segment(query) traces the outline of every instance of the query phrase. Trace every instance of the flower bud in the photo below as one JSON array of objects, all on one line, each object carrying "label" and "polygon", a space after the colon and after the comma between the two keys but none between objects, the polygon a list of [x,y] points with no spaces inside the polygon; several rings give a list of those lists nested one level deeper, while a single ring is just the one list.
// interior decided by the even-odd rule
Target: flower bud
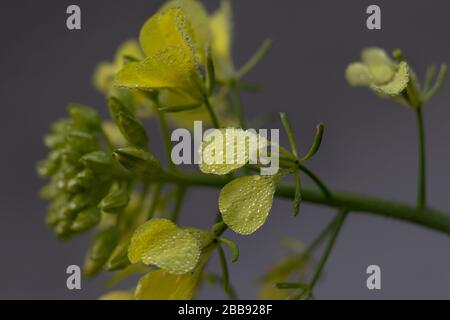
[{"label": "flower bud", "polygon": [[127,169],[138,175],[154,176],[159,174],[162,172],[162,168],[160,162],[153,156],[149,153],[143,150],[132,147],[127,147],[123,148],[117,149],[113,152],[113,155],[118,162]]},{"label": "flower bud", "polygon": [[118,99],[114,97],[110,97],[107,102],[110,113],[112,118],[115,119],[118,117],[119,113],[123,113],[128,115],[133,116],[133,113],[131,109],[127,107]]},{"label": "flower bud", "polygon": [[126,241],[118,245],[109,259],[106,265],[106,269],[109,271],[114,271],[122,269],[131,264],[128,258],[128,248],[130,241]]},{"label": "flower bud", "polygon": [[68,219],[63,219],[65,220],[60,220],[56,225],[54,229],[55,232],[58,237],[62,239],[67,239],[71,237],[73,235],[71,231],[70,227],[72,223],[72,220]]},{"label": "flower bud", "polygon": [[93,172],[102,173],[107,172],[111,170],[112,163],[112,159],[110,155],[109,155],[103,151],[95,151],[90,153],[86,154],[80,158],[80,162],[88,168],[92,170]]},{"label": "flower bud", "polygon": [[89,107],[78,104],[69,104],[67,108],[68,112],[75,123],[90,129],[94,130],[98,130],[101,125],[101,119],[98,113],[93,109]]},{"label": "flower bud", "polygon": [[81,232],[85,231],[91,228],[99,223],[101,217],[100,212],[96,207],[89,207],[79,212],[71,225],[71,230],[78,233]]},{"label": "flower bud", "polygon": [[147,147],[148,141],[147,133],[144,127],[140,121],[133,115],[125,114],[127,113],[120,112],[116,118],[116,123],[121,132],[128,142],[132,145],[138,147],[143,148]]},{"label": "flower bud", "polygon": [[89,198],[86,194],[82,193],[78,193],[72,198],[68,205],[68,209],[70,213],[74,213],[78,212],[83,209],[89,205]]},{"label": "flower bud", "polygon": [[39,161],[37,166],[37,170],[38,174],[42,177],[51,177],[57,170],[59,166],[60,165],[56,162],[49,159],[44,159],[46,160]]},{"label": "flower bud", "polygon": [[77,174],[74,178],[70,179],[67,183],[67,190],[70,192],[77,192],[81,190],[85,189],[94,184],[96,180],[94,173],[89,169],[85,169]]},{"label": "flower bud", "polygon": [[99,149],[100,145],[98,139],[94,135],[81,131],[70,131],[66,136],[66,140],[71,149],[73,149],[84,154],[85,153],[91,152]]},{"label": "flower bud", "polygon": [[118,242],[119,238],[119,230],[115,227],[111,227],[100,232],[96,235],[92,244],[89,256],[92,260],[105,263],[115,248]]},{"label": "flower bud", "polygon": [[44,140],[44,144],[47,148],[52,149],[56,149],[64,147],[65,143],[64,135],[60,133],[53,133],[45,135]]},{"label": "flower bud", "polygon": [[128,205],[129,199],[129,195],[128,191],[126,187],[121,187],[117,189],[110,191],[108,195],[106,195],[100,203],[99,208],[103,211],[109,213],[118,213]]}]

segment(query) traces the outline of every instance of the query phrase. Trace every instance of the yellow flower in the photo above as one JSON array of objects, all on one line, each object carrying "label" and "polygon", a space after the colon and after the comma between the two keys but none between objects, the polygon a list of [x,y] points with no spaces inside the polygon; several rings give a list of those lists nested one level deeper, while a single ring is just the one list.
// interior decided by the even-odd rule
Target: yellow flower
[{"label": "yellow flower", "polygon": [[136,40],[130,39],[121,44],[117,50],[113,61],[106,61],[100,62],[95,71],[93,77],[93,82],[95,87],[103,94],[108,95],[113,83],[114,78],[119,71],[123,68],[127,59],[139,60],[143,58],[143,54],[139,47],[139,45]]},{"label": "yellow flower", "polygon": [[150,18],[143,26],[140,33],[140,45],[146,56],[145,59],[139,62],[130,62],[118,73],[115,79],[115,85],[122,87],[135,88],[146,90],[173,89],[178,89],[186,93],[196,100],[202,102],[205,90],[198,68],[198,60],[195,52],[199,52],[198,43],[194,42],[195,37],[191,24],[186,15],[185,11],[181,7],[175,6],[159,12]]},{"label": "yellow flower", "polygon": [[410,68],[406,62],[397,63],[391,60],[391,59],[383,49],[373,47],[364,49],[361,53],[361,62],[355,62],[349,65],[346,70],[346,78],[349,84],[353,86],[367,86],[379,94],[386,96],[397,96],[404,90],[405,90],[410,80],[411,71]]}]

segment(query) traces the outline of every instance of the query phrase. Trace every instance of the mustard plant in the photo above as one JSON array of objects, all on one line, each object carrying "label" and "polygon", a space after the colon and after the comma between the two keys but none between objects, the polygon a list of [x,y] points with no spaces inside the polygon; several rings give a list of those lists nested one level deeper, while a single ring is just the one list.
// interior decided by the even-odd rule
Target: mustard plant
[{"label": "mustard plant", "polygon": [[[228,263],[224,249],[230,250],[232,263],[239,259],[239,246],[223,235],[228,229],[241,235],[249,235],[257,231],[267,220],[274,198],[291,198],[293,219],[298,215],[302,201],[336,209],[336,218],[306,247],[292,240],[287,241],[293,252],[275,264],[261,279],[261,299],[314,299],[314,289],[348,213],[364,212],[401,220],[450,234],[450,214],[429,207],[426,201],[424,106],[443,86],[447,70],[444,64],[436,78],[434,66],[429,68],[423,85],[399,50],[395,51],[392,58],[381,48],[367,48],[362,51],[361,61],[350,64],[345,73],[350,86],[367,86],[377,95],[408,107],[417,114],[419,133],[419,176],[417,204],[408,204],[330,189],[306,164],[319,152],[324,134],[324,124],[318,124],[315,139],[300,148],[287,115],[280,113],[280,124],[288,138],[289,147],[285,148],[270,140],[250,131],[243,113],[240,97],[241,91],[255,89],[255,85],[245,82],[245,76],[253,70],[269,51],[272,42],[266,40],[245,65],[236,68],[232,58],[232,13],[230,1],[224,0],[212,15],[197,0],[173,0],[166,3],[143,24],[137,40],[129,40],[120,45],[113,60],[100,63],[94,73],[93,84],[104,96],[111,120],[102,119],[95,109],[81,104],[68,104],[68,117],[55,122],[43,141],[49,149],[48,157],[38,164],[38,173],[50,181],[41,191],[42,197],[50,201],[45,221],[61,239],[69,239],[93,229],[92,243],[85,257],[84,274],[90,278],[102,272],[112,273],[108,284],[113,285],[134,274],[142,274],[136,286],[127,291],[113,291],[104,295],[102,299],[193,299],[201,283],[221,284],[226,294],[233,299],[237,297],[228,275]],[[248,139],[255,139],[279,155],[279,170],[270,176],[260,173],[265,164],[261,161],[251,161],[253,154],[233,142],[217,146],[202,142],[200,152],[222,156],[229,152],[240,161],[231,163],[201,161],[198,172],[182,170],[173,163],[171,156],[172,144],[169,127],[192,129],[194,120],[199,120],[220,132]],[[210,230],[178,225],[178,220],[189,189],[199,187],[220,188],[217,208],[202,208],[211,223]],[[163,162],[152,151],[152,142],[143,123],[154,117],[159,123],[166,154]],[[205,267],[215,251],[221,260],[221,270],[217,273],[206,272]],[[302,185],[302,176],[308,176],[315,185],[312,189]],[[311,256],[325,242],[324,251],[317,262]],[[294,176],[295,185],[283,182],[287,176]]]}]

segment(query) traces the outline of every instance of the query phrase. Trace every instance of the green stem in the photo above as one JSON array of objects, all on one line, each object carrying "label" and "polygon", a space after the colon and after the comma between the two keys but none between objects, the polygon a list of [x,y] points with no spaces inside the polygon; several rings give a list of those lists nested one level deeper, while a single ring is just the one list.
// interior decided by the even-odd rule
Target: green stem
[{"label": "green stem", "polygon": [[327,245],[319,262],[318,266],[312,279],[309,286],[309,292],[312,292],[315,286],[321,275],[323,269],[333,248],[336,241],[338,235],[344,222],[348,212],[347,209],[341,209],[338,216],[333,232]]},{"label": "green stem", "polygon": [[169,164],[170,169],[174,171],[176,170],[176,166],[173,162],[171,158],[172,143],[171,141],[170,134],[166,118],[164,113],[159,111],[158,110],[158,115],[161,127],[165,148],[165,152],[168,164]]},{"label": "green stem", "polygon": [[222,272],[223,288],[225,293],[228,294],[229,294],[229,275],[227,263],[225,254],[223,249],[221,245],[219,244],[217,247],[217,248],[219,255]]},{"label": "green stem", "polygon": [[205,101],[205,105],[209,114],[214,127],[215,128],[217,129],[220,128],[220,125],[217,117],[210,103],[209,98],[205,96],[204,103]]},{"label": "green stem", "polygon": [[327,198],[331,199],[332,198],[332,194],[331,192],[321,180],[321,179],[310,170],[301,164],[298,164],[299,169],[303,172],[309,177],[310,177],[313,182],[314,182]]},{"label": "green stem", "polygon": [[242,129],[246,129],[246,123],[245,118],[243,114],[243,111],[240,97],[237,88],[237,84],[233,81],[231,85],[230,83],[230,97],[233,108],[238,116],[239,124]]},{"label": "green stem", "polygon": [[239,79],[243,77],[253,69],[267,54],[270,50],[272,46],[272,42],[270,39],[266,39],[244,66],[243,65],[236,75],[236,78]]},{"label": "green stem", "polygon": [[147,215],[147,220],[149,220],[153,218],[157,207],[159,198],[162,190],[162,186],[161,183],[157,183],[159,184],[156,184],[155,189],[152,200],[152,202]]},{"label": "green stem", "polygon": [[103,127],[101,130],[101,133],[109,150],[109,151],[113,151],[114,150],[114,146],[107,134],[105,130],[104,129]]},{"label": "green stem", "polygon": [[[316,190],[309,188],[303,187],[302,191],[303,201],[318,205],[322,205],[334,208],[340,208],[344,207],[353,213],[368,213],[391,218],[408,222],[432,229],[450,235],[450,214],[445,212],[430,208],[418,208],[417,206],[389,200],[358,194],[330,190],[332,198],[326,197],[321,190]],[[195,173],[179,172],[164,176],[161,181],[200,187],[212,187],[221,188],[230,181],[223,177]],[[276,196],[290,199],[294,199],[295,193],[295,186],[288,185],[280,183],[277,189]]]},{"label": "green stem", "polygon": [[416,111],[418,128],[419,158],[419,164],[418,185],[418,189],[417,204],[419,208],[424,208],[426,205],[426,164],[425,141],[425,133],[423,120],[422,109],[420,106]]},{"label": "green stem", "polygon": [[147,96],[154,102],[155,106],[155,111],[158,117],[160,123],[162,138],[163,138],[165,153],[167,159],[166,160],[169,166],[169,167],[172,171],[176,171],[176,167],[171,158],[172,142],[170,137],[170,133],[166,118],[165,113],[160,110],[159,108],[161,107],[159,103],[158,95],[149,95],[147,92]]},{"label": "green stem", "polygon": [[307,248],[304,253],[308,256],[317,249],[325,239],[336,224],[337,221],[339,217],[336,217],[325,227]]},{"label": "green stem", "polygon": [[177,186],[176,194],[175,205],[172,214],[171,220],[175,222],[177,222],[180,214],[182,205],[183,203],[184,197],[186,193],[186,187],[184,186]]}]

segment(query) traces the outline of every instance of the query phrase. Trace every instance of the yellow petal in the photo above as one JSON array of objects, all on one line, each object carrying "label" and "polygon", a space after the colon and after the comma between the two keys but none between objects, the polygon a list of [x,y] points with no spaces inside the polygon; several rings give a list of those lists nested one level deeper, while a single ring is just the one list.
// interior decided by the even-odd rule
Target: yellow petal
[{"label": "yellow petal", "polygon": [[127,58],[139,60],[143,58],[142,52],[137,41],[133,39],[126,41],[120,45],[116,52],[115,57],[113,62],[105,61],[98,64],[94,72],[93,79],[94,86],[103,94],[107,94],[111,87],[115,76],[123,67]]},{"label": "yellow petal", "polygon": [[220,193],[219,200],[219,209],[222,215],[223,220],[231,229],[237,233],[245,235],[251,234],[261,227],[266,220],[272,206],[273,198],[279,177],[275,176],[265,177],[256,175],[254,176],[246,176],[235,179],[223,187]]},{"label": "yellow petal", "polygon": [[143,54],[139,46],[139,43],[134,39],[130,39],[121,44],[118,49],[115,56],[114,60],[114,64],[117,69],[116,72],[118,71],[124,66],[127,59],[140,60],[144,58]]},{"label": "yellow petal", "polygon": [[161,9],[161,11],[168,10],[174,8],[180,8],[183,10],[186,17],[192,27],[192,32],[191,36],[192,46],[201,63],[204,63],[205,59],[206,47],[209,42],[210,34],[208,23],[208,14],[203,5],[199,1],[195,0],[172,0],[165,4]]},{"label": "yellow petal", "polygon": [[349,65],[346,70],[346,78],[348,82],[351,86],[369,86],[373,81],[373,79],[371,73],[369,69],[366,65],[362,63],[357,62]]},{"label": "yellow petal", "polygon": [[396,70],[396,66],[395,64],[384,50],[380,48],[374,47],[363,49],[361,55],[362,61],[366,64],[372,76],[373,80],[377,85],[386,83],[392,79]]},{"label": "yellow petal", "polygon": [[194,269],[198,262],[200,255],[201,245],[198,239],[187,230],[178,228],[174,223],[166,219],[152,219],[140,226],[133,235],[128,251],[128,255],[130,262],[135,263],[141,261],[146,264],[151,264],[157,266],[171,274],[176,274],[178,275],[187,273]]},{"label": "yellow petal", "polygon": [[395,73],[393,77],[388,83],[381,85],[372,85],[371,88],[382,95],[393,96],[399,95],[402,91],[406,89],[407,86],[410,79],[409,67],[406,62],[400,62],[398,69]]},{"label": "yellow petal", "polygon": [[187,93],[195,99],[199,101],[203,99],[203,88],[201,84],[201,80],[197,72],[197,67],[195,63],[193,55],[180,47],[170,46],[138,63],[128,63],[119,73],[115,79],[115,85],[132,88],[137,88],[146,90],[169,89],[180,89]]},{"label": "yellow petal", "polygon": [[100,299],[98,300],[134,300],[134,295],[132,291],[113,291],[108,293],[107,293],[98,298]]},{"label": "yellow petal", "polygon": [[139,281],[136,289],[135,296],[136,300],[190,300],[193,296],[198,283],[200,272],[188,273],[184,275],[171,275],[161,270],[155,270],[142,277]]},{"label": "yellow petal", "polygon": [[194,36],[192,28],[183,9],[177,7],[173,7],[160,12],[151,17],[143,26],[141,29],[139,39],[141,47],[146,55],[147,57],[152,56],[168,46],[172,46],[179,47],[193,54],[193,44],[192,40]]},{"label": "yellow petal", "polygon": [[231,54],[232,38],[232,13],[230,1],[223,0],[220,7],[210,18],[211,40],[211,47],[214,60],[216,64],[216,71],[219,78],[223,78],[231,74],[234,68],[232,64]]}]

